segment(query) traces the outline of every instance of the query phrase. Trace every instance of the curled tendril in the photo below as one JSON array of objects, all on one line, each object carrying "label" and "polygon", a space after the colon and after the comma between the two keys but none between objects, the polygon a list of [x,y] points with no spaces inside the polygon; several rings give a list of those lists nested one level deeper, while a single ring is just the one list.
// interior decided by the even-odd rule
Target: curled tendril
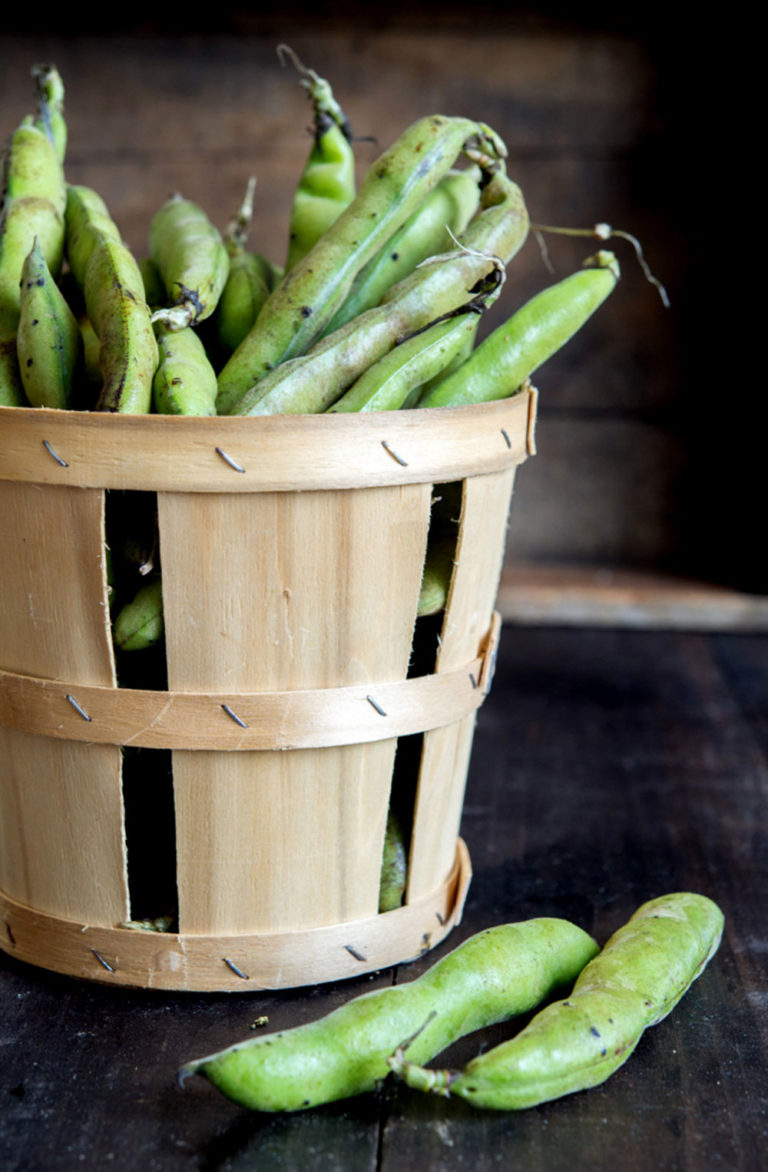
[{"label": "curled tendril", "polygon": [[532,224],[531,229],[539,244],[546,267],[553,272],[542,233],[587,237],[603,241],[615,237],[627,240],[633,247],[639,264],[648,282],[656,287],[665,308],[669,308],[670,302],[666,289],[659,279],[654,276],[644,256],[641,244],[636,237],[625,231],[613,229],[609,224],[600,222],[590,229],[565,228],[548,225]]}]

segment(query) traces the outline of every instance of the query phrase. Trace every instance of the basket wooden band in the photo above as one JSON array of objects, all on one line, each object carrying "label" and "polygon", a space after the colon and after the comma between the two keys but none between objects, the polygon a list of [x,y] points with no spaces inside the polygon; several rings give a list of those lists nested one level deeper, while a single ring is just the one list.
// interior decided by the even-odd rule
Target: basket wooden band
[{"label": "basket wooden band", "polygon": [[471,876],[471,864],[465,844],[459,838],[454,865],[448,878],[437,890],[401,908],[362,920],[274,934],[239,934],[235,936],[182,935],[89,925],[30,908],[0,892],[0,948],[14,957],[68,975],[125,986],[194,991],[252,992],[256,989],[275,989],[349,978],[417,958],[440,942],[460,920]]},{"label": "basket wooden band", "polygon": [[497,612],[481,655],[461,668],[391,683],[284,692],[223,694],[150,691],[70,684],[0,671],[0,725],[22,731],[74,741],[155,748],[202,750],[282,750],[375,742],[452,724],[480,706],[489,688],[501,620]]},{"label": "basket wooden band", "polygon": [[2,447],[0,479],[32,483],[150,491],[242,493],[336,489],[447,481],[494,472],[523,462],[535,450],[533,430],[536,410],[535,391],[527,389],[507,400],[467,407],[311,416],[215,417],[128,416],[29,408],[0,408]]}]

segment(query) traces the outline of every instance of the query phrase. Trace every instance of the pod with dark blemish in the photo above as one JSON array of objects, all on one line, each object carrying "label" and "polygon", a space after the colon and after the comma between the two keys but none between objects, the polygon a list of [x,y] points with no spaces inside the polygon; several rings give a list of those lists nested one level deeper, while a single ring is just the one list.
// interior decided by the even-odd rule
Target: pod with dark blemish
[{"label": "pod with dark blemish", "polygon": [[163,280],[168,301],[168,307],[154,311],[153,320],[160,320],[171,329],[180,329],[204,321],[214,312],[224,287],[229,270],[229,257],[222,236],[198,204],[177,194],[168,199],[151,220],[149,235],[149,252]]}]

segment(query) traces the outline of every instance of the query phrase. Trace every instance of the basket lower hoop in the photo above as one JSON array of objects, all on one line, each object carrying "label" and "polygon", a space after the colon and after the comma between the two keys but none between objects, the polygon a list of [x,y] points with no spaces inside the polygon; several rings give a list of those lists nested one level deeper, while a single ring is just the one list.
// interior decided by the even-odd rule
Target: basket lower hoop
[{"label": "basket lower hoop", "polygon": [[250,992],[260,989],[280,989],[355,977],[419,957],[441,942],[461,919],[471,875],[470,857],[462,839],[458,839],[454,867],[444,884],[432,894],[406,906],[362,920],[294,932],[212,937],[92,926],[35,911],[0,893],[0,914],[4,923],[4,938],[0,937],[0,947],[11,956],[65,975],[118,985],[171,990],[218,992]]}]

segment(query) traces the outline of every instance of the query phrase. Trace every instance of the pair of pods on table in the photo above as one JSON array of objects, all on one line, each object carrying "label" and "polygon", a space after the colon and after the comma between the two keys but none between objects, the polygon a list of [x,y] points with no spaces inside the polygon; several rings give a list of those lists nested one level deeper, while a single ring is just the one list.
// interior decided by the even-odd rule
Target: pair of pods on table
[{"label": "pair of pods on table", "polygon": [[[722,911],[709,899],[693,893],[673,893],[645,903],[600,951],[592,938],[567,920],[539,919],[491,928],[472,937],[413,982],[362,995],[320,1020],[284,1032],[253,1038],[183,1066],[181,1076],[199,1072],[240,1105],[263,1111],[298,1110],[368,1091],[392,1068],[417,1089],[462,1096],[479,1108],[520,1109],[601,1083],[630,1056],[644,1030],[668,1014],[717,950],[723,927]],[[463,1072],[429,1071],[419,1065],[467,1033],[532,1009],[557,987],[578,978],[570,996],[543,1009],[516,1038],[477,1057]]]}]

